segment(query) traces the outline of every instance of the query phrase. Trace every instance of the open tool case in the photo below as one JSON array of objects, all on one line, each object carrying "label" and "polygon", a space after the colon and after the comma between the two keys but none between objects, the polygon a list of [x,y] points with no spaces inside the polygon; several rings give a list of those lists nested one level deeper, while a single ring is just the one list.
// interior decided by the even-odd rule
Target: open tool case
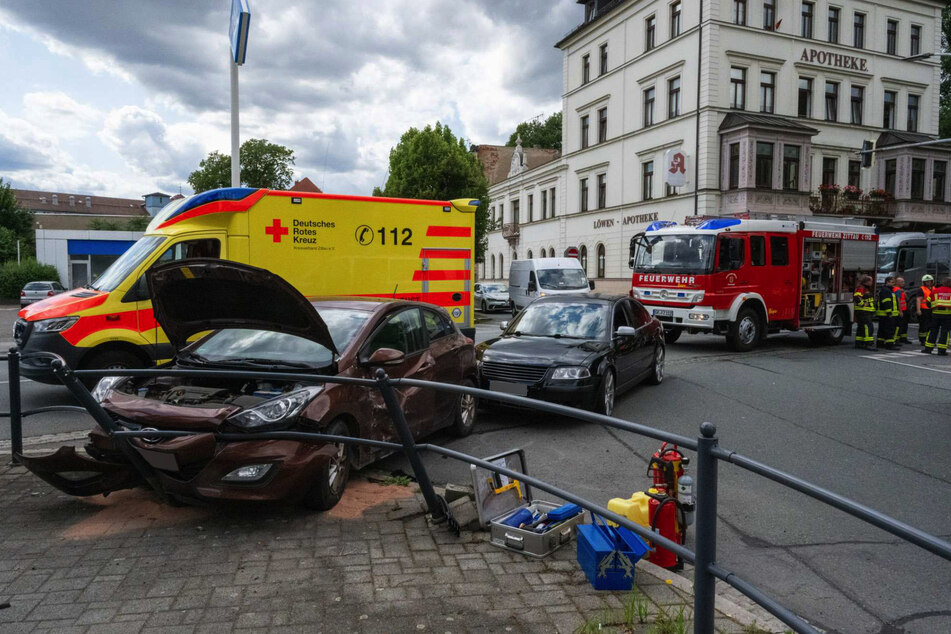
[{"label": "open tool case", "polygon": [[[533,499],[531,487],[525,483],[470,464],[480,523],[490,531],[491,543],[498,547],[536,557],[544,557],[571,541],[576,532],[576,526],[585,517],[583,512],[551,526],[540,533],[533,530],[509,526],[502,523],[508,518],[523,509],[539,514],[543,514],[562,505]],[[486,458],[487,462],[527,475],[524,452],[519,449]]]}]

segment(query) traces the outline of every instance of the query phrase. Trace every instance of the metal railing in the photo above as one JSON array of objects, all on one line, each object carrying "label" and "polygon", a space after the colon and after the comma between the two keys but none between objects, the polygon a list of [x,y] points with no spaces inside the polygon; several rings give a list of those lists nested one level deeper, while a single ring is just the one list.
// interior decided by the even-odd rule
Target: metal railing
[{"label": "metal railing", "polygon": [[[704,634],[714,631],[715,580],[720,579],[753,600],[795,631],[813,634],[819,630],[717,561],[718,461],[725,461],[804,494],[951,561],[951,543],[839,495],[734,452],[719,448],[715,425],[706,421],[700,427],[700,437],[693,439],[624,420],[551,403],[469,387],[411,379],[391,379],[379,368],[375,380],[335,376],[318,376],[305,373],[177,369],[119,370],[70,370],[60,359],[50,364],[53,372],[79,401],[83,407],[60,406],[20,412],[18,369],[11,372],[10,391],[11,412],[0,414],[11,419],[11,438],[20,438],[18,454],[22,451],[22,430],[18,429],[25,415],[47,411],[87,411],[108,434],[119,441],[136,437],[183,436],[199,433],[191,431],[125,430],[103,409],[79,379],[83,377],[119,376],[263,379],[359,385],[380,391],[401,443],[307,432],[215,433],[216,439],[230,441],[277,439],[353,444],[404,452],[410,462],[431,516],[437,520],[446,516],[447,506],[436,495],[418,452],[432,452],[517,479],[609,519],[694,564],[694,633]],[[415,442],[399,403],[396,388],[406,386],[472,396],[597,424],[672,443],[697,453],[695,552],[601,506],[544,481],[442,446]],[[166,496],[153,469],[128,441],[117,443],[132,465],[161,498]],[[13,350],[7,360],[19,358]]]}]

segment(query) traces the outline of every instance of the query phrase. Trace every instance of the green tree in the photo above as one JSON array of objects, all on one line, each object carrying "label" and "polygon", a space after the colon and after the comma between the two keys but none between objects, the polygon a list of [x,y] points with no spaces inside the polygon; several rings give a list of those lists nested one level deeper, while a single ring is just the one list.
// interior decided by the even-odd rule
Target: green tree
[{"label": "green tree", "polygon": [[[939,138],[951,138],[951,57],[941,57],[941,78],[940,95]],[[941,49],[943,53],[951,53],[951,4],[942,11],[942,28]]]},{"label": "green tree", "polygon": [[517,138],[521,135],[523,147],[533,147],[549,149],[561,149],[562,133],[562,115],[560,111],[551,115],[543,123],[537,118],[519,124],[509,138],[506,146],[515,146]]},{"label": "green tree", "polygon": [[[249,139],[240,146],[241,184],[245,186],[284,190],[292,184],[293,178],[294,151],[284,146],[272,143],[264,139]],[[188,181],[196,193],[231,185],[231,156],[214,151],[199,163],[199,169],[189,174]]]},{"label": "green tree", "polygon": [[34,251],[34,239],[33,216],[32,212],[20,206],[9,183],[4,183],[0,177],[0,228],[6,229],[10,234],[3,234],[2,241],[11,240],[13,245],[12,255],[9,255],[9,250],[0,246],[0,262],[16,258],[16,241],[20,241],[21,257],[27,257],[32,255]]},{"label": "green tree", "polygon": [[486,244],[486,234],[488,195],[488,184],[481,163],[469,149],[465,140],[454,136],[449,127],[437,122],[434,127],[428,125],[422,130],[411,128],[402,135],[397,146],[391,150],[389,157],[389,175],[383,189],[376,187],[373,192],[373,196],[389,196],[415,199],[448,200],[459,198],[480,199],[480,204],[476,214],[475,231],[476,259],[481,260]]}]

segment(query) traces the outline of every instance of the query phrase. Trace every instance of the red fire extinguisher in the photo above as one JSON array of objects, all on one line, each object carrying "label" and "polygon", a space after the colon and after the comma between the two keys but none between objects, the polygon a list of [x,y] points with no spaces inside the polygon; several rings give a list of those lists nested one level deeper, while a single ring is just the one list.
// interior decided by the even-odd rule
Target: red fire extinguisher
[{"label": "red fire extinguisher", "polygon": [[[679,544],[685,543],[686,522],[678,500],[662,491],[656,494],[649,492],[649,517],[651,532],[658,532],[661,536]],[[673,552],[656,544],[652,544],[653,549],[649,556],[649,560],[656,565],[668,569],[680,570],[683,564],[681,559]]]},{"label": "red fire extinguisher", "polygon": [[678,480],[684,473],[683,465],[689,464],[689,459],[687,459],[675,444],[668,448],[668,443],[664,442],[659,450],[655,451],[648,465],[648,475],[653,475],[653,488],[664,491],[669,495],[676,498],[678,494]]}]

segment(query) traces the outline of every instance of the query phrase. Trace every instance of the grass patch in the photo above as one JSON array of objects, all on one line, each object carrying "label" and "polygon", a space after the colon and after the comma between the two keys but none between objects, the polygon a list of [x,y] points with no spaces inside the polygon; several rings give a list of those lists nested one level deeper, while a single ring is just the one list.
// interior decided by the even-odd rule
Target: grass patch
[{"label": "grass patch", "polygon": [[389,476],[384,479],[382,484],[386,486],[401,486],[405,487],[411,485],[412,479],[408,476]]}]

